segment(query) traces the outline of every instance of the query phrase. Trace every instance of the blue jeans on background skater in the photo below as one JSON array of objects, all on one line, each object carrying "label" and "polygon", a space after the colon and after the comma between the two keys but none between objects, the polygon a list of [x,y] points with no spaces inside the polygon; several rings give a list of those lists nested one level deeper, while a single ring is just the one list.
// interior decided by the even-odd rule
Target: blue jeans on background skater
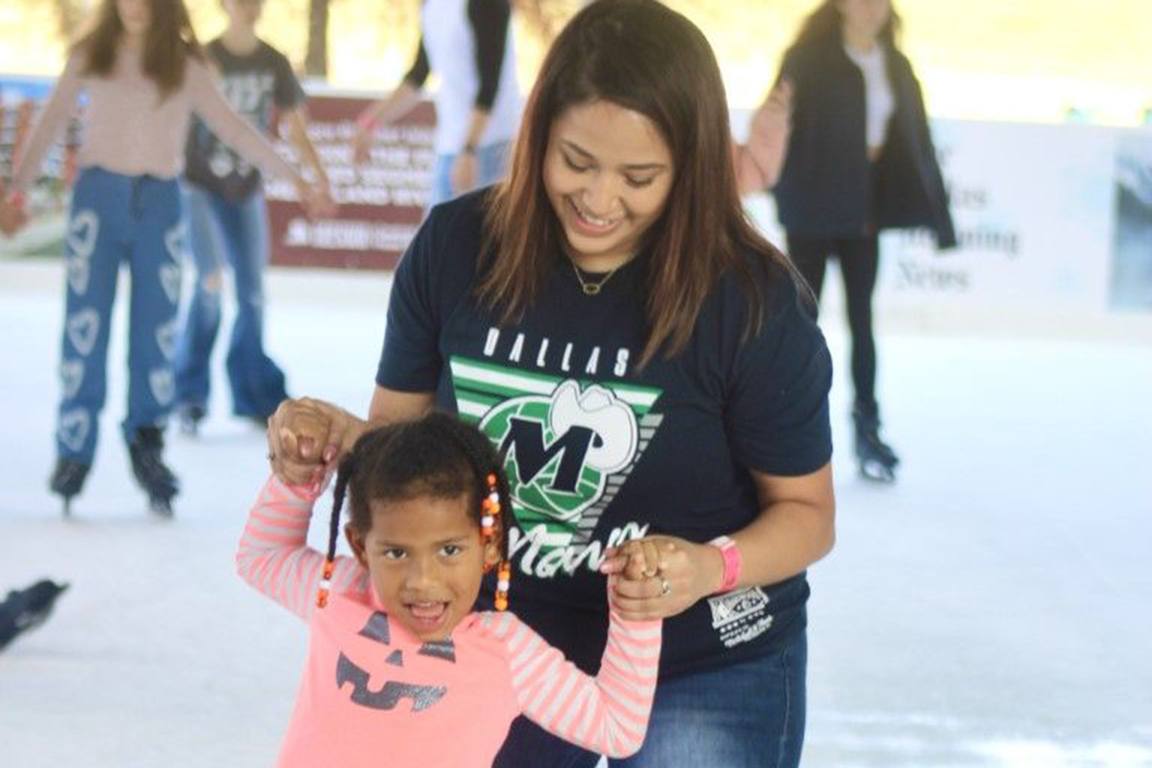
[{"label": "blue jeans on background skater", "polygon": [[91,466],[97,444],[99,416],[106,399],[106,364],[110,323],[120,264],[127,261],[131,272],[128,367],[129,371],[127,414],[121,426],[129,442],[139,427],[164,426],[174,402],[173,361],[175,352],[181,276],[180,258],[182,247],[181,205],[177,181],[146,176],[126,176],[93,167],[82,169],[74,186],[66,243],[67,257],[66,309],[60,369],[62,396],[59,407],[56,439],[58,456]]},{"label": "blue jeans on background skater", "polygon": [[[476,151],[476,177],[475,184],[477,188],[491,185],[501,180],[505,175],[511,142],[506,141],[480,147]],[[451,173],[457,154],[437,154],[434,170],[431,194],[428,205],[429,209],[434,205],[450,200],[457,196],[452,190]]]},{"label": "blue jeans on background skater", "polygon": [[[779,651],[765,657],[717,669],[663,679],[658,683],[649,727],[641,752],[631,758],[608,760],[610,768],[666,768],[673,766],[700,768],[791,768],[799,767],[805,727],[807,642],[803,631]],[[593,768],[599,757],[548,734],[523,716],[514,721],[509,737],[494,764],[494,768]]]},{"label": "blue jeans on background skater", "polygon": [[189,247],[195,271],[194,287],[177,353],[176,372],[176,396],[180,406],[195,406],[206,409],[210,391],[211,355],[221,322],[222,277],[226,268],[231,267],[237,302],[237,310],[226,360],[226,367],[232,395],[233,414],[261,419],[270,415],[287,395],[284,372],[266,355],[263,342],[264,301],[263,276],[268,257],[268,229],[264,196],[260,190],[238,203],[230,202],[193,184],[181,183],[188,229]]}]

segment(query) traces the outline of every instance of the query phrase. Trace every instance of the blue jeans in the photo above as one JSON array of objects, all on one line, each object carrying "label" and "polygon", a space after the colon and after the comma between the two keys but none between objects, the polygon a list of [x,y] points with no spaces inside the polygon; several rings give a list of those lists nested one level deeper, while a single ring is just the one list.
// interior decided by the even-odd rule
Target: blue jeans
[{"label": "blue jeans", "polygon": [[62,396],[59,404],[56,443],[58,456],[91,465],[97,443],[99,415],[106,400],[106,362],[111,317],[121,262],[127,262],[131,273],[128,366],[129,370],[128,409],[122,428],[129,442],[138,427],[164,426],[173,404],[173,356],[175,351],[181,278],[180,255],[182,248],[181,208],[177,181],[146,176],[126,176],[90,166],[81,171],[74,186],[66,241],[67,263],[65,318],[60,369]]},{"label": "blue jeans", "polygon": [[[477,148],[476,157],[476,188],[483,187],[493,184],[502,179],[506,171],[508,154],[512,143],[505,141]],[[451,174],[457,153],[437,155],[433,178],[432,189],[428,207],[453,199],[457,195],[452,190]]]},{"label": "blue jeans", "polygon": [[225,362],[232,395],[233,411],[236,415],[263,418],[271,414],[287,395],[284,372],[266,355],[263,343],[263,273],[268,257],[268,231],[264,195],[259,190],[236,204],[193,184],[185,182],[181,185],[187,217],[189,242],[195,273],[195,285],[177,352],[176,367],[176,396],[180,405],[207,406],[210,388],[210,358],[221,322],[221,288],[225,267],[231,267],[238,309]]},{"label": "blue jeans", "polygon": [[[721,668],[661,680],[657,688],[648,732],[642,750],[631,758],[608,760],[611,768],[667,768],[671,766],[730,768],[795,768],[799,766],[805,728],[807,643],[803,632],[781,650],[769,656]],[[516,720],[493,768],[593,768],[599,757],[554,737],[523,717]]]}]

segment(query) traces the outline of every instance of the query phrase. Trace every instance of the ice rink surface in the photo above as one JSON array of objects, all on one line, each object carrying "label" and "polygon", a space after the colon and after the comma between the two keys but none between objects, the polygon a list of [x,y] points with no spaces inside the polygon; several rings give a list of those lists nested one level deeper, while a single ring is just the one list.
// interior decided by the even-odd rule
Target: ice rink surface
[{"label": "ice rink surface", "polygon": [[[904,459],[896,487],[875,487],[858,479],[850,454],[846,344],[839,317],[829,312],[824,322],[839,370],[833,395],[839,535],[835,552],[811,570],[809,709],[804,765],[820,768],[1152,766],[1152,345],[1114,335],[1107,340],[1020,339],[1011,334],[925,335],[881,325],[881,391],[887,434]],[[233,553],[248,507],[266,475],[264,438],[257,428],[230,418],[226,392],[215,392],[212,413],[199,440],[169,432],[170,457],[184,484],[173,523],[150,518],[142,495],[132,483],[118,426],[124,408],[124,300],[109,357],[110,390],[94,472],[67,523],[45,485],[51,462],[63,277],[59,261],[0,261],[0,592],[48,576],[72,583],[49,622],[0,653],[0,767],[177,768],[271,766],[290,711],[305,647],[305,629],[288,613],[260,597],[234,576]],[[295,393],[322,396],[359,411],[367,409],[384,323],[389,278],[383,275],[272,271],[269,288],[268,343]]]}]

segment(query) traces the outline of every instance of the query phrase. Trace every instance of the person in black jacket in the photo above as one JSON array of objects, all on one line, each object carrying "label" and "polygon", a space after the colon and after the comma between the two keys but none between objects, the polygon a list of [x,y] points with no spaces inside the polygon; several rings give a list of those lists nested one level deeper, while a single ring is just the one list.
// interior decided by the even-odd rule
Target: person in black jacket
[{"label": "person in black jacket", "polygon": [[855,451],[864,477],[892,483],[899,458],[879,436],[880,412],[875,391],[876,359],[871,303],[878,270],[878,233],[884,229],[925,227],[934,231],[939,249],[955,247],[956,241],[945,189],[928,126],[922,95],[910,62],[895,44],[899,19],[888,0],[826,0],[808,18],[785,55],[775,87],[753,117],[748,144],[738,149],[736,156],[741,192],[771,188],[776,198],[779,219],[786,232],[788,252],[818,298],[821,292],[827,259],[837,256],[844,281],[852,345],[851,363],[854,388]]}]

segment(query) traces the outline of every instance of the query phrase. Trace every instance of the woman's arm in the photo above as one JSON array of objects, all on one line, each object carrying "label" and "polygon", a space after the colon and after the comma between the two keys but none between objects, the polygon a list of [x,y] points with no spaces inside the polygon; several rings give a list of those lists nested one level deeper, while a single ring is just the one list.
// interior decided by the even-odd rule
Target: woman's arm
[{"label": "woman's arm", "polygon": [[[321,553],[307,546],[307,535],[315,501],[320,491],[319,486],[289,486],[274,477],[268,480],[251,510],[236,552],[237,573],[252,586],[305,620],[309,619],[315,604],[325,558]],[[345,556],[336,558],[331,591],[338,593],[348,591],[364,577],[364,570],[355,559]]]},{"label": "woman's arm", "polygon": [[784,166],[791,129],[792,99],[792,83],[782,78],[752,117],[747,144],[734,146],[734,155],[739,193],[744,195],[774,187]]},{"label": "woman's arm", "polygon": [[308,124],[306,110],[302,105],[286,112],[284,118],[288,123],[290,140],[303,164],[310,168],[317,185],[327,192],[330,188],[330,182],[325,169],[313,144],[308,135]]},{"label": "woman's arm", "polygon": [[486,614],[484,620],[497,636],[502,636],[507,644],[513,684],[522,713],[551,733],[582,747],[614,758],[625,757],[638,752],[646,734],[657,678],[661,645],[662,623],[658,621],[629,622],[611,611],[607,641],[599,672],[594,678],[581,671],[512,614]]},{"label": "woman's arm", "polygon": [[430,73],[430,67],[424,42],[421,36],[415,59],[409,70],[395,89],[384,98],[370,104],[357,118],[357,132],[353,140],[354,163],[361,164],[368,160],[375,135],[375,129],[380,123],[388,124],[398,119],[413,109],[420,101],[422,88]]}]

